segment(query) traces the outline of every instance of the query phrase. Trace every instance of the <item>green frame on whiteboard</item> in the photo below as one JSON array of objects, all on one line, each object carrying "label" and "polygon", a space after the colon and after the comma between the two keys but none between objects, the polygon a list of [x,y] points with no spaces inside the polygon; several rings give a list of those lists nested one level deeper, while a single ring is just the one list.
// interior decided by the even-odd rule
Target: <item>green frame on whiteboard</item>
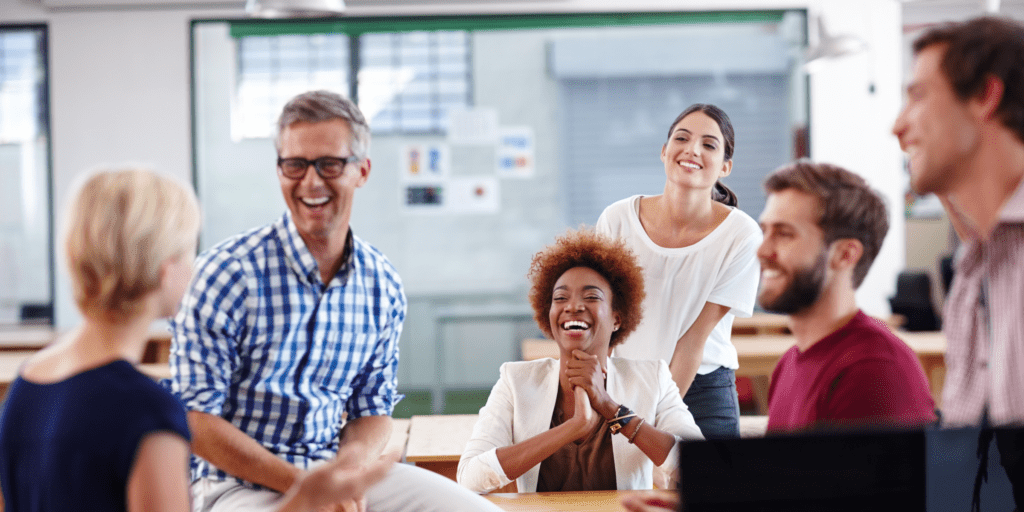
[{"label": "green frame on whiteboard", "polygon": [[236,38],[252,36],[269,36],[299,34],[343,33],[354,36],[365,33],[390,32],[464,30],[469,31],[629,26],[681,24],[761,23],[777,23],[782,21],[785,10],[765,11],[654,12],[608,13],[570,13],[422,16],[327,18],[320,20],[231,20],[231,36]]}]

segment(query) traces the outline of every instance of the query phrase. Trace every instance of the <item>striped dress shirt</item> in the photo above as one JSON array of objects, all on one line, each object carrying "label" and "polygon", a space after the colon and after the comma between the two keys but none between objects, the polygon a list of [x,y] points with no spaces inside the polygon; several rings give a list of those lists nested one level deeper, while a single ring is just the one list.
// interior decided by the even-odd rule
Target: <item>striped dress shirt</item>
[{"label": "striped dress shirt", "polygon": [[1002,208],[997,226],[987,239],[974,238],[965,242],[958,257],[950,293],[945,305],[944,328],[947,339],[946,368],[942,409],[944,422],[948,427],[979,425],[986,410],[991,424],[1000,426],[1024,424],[1024,181]]},{"label": "striped dress shirt", "polygon": [[[390,415],[400,397],[397,393],[398,342],[406,312],[406,300],[398,274],[384,255],[349,232],[346,243],[348,258],[328,284],[322,283],[316,263],[287,212],[278,221],[225,240],[198,257],[192,283],[171,326],[173,337],[170,360],[172,389],[188,409],[222,417],[280,457],[301,468],[333,456],[338,448],[343,411],[349,419],[375,415]],[[192,479],[207,478],[215,480],[237,479],[197,457],[192,458]]]}]

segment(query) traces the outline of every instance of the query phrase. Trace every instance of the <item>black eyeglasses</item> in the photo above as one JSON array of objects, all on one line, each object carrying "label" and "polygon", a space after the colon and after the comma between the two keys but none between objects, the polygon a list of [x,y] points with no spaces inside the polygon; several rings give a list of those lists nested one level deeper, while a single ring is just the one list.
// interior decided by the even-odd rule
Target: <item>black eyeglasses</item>
[{"label": "black eyeglasses", "polygon": [[277,164],[283,175],[288,178],[298,180],[303,179],[310,164],[314,166],[318,175],[324,179],[333,179],[342,175],[347,164],[360,161],[358,157],[354,156],[343,158],[325,156],[313,160],[309,160],[302,158],[278,158]]}]

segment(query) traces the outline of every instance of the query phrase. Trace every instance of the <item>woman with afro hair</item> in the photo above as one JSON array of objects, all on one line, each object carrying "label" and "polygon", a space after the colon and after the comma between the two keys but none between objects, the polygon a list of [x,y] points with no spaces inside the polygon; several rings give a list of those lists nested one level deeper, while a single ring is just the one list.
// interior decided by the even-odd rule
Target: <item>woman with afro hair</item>
[{"label": "woman with afro hair", "polygon": [[644,294],[644,276],[631,251],[622,242],[585,229],[569,232],[533,257],[529,275],[531,281],[530,300],[538,327],[559,346],[559,358],[504,363],[499,378],[482,410],[459,464],[457,479],[461,484],[477,492],[489,492],[516,481],[519,492],[633,489],[651,489],[654,464],[670,472],[677,464],[676,446],[679,439],[703,439],[664,361],[630,360],[608,356],[610,348],[624,342],[640,321]]}]

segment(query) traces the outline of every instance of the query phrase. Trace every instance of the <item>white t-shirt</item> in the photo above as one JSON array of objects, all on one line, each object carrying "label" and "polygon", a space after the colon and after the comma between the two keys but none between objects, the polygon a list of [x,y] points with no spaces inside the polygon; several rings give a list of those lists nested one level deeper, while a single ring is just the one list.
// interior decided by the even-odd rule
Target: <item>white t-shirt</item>
[{"label": "white t-shirt", "polygon": [[638,195],[621,200],[607,207],[595,225],[599,232],[624,239],[637,256],[644,270],[646,296],[643,306],[643,318],[637,329],[613,351],[616,356],[634,359],[658,359],[670,361],[678,339],[689,329],[708,301],[731,309],[714,328],[706,341],[698,374],[707,374],[721,366],[732,369],[738,368],[737,353],[730,339],[734,316],[751,317],[755,303],[760,269],[756,252],[762,240],[762,233],[757,223],[742,211],[734,208],[723,222],[699,242],[683,248],[667,248],[656,245],[642,227],[639,217],[639,203],[642,196]]}]

